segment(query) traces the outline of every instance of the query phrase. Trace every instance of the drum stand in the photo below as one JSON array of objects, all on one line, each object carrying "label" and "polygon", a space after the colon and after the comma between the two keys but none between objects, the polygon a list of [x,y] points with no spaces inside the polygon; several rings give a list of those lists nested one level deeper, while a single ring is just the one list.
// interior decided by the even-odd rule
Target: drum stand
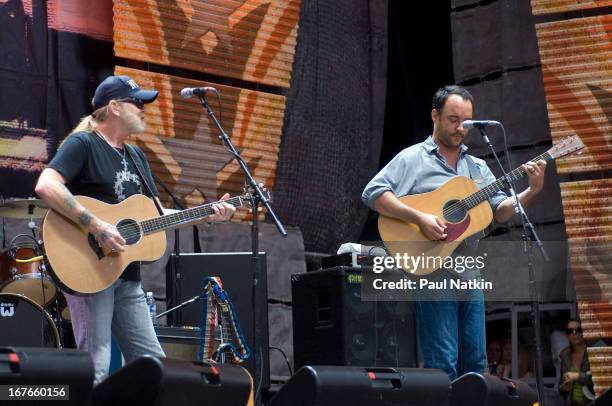
[{"label": "drum stand", "polygon": [[56,289],[56,294],[54,299],[51,305],[54,311],[51,315],[52,319],[56,326],[58,331],[59,337],[59,343],[60,349],[65,348],[64,328],[62,324],[62,320],[60,307],[59,300],[59,296],[62,292],[53,279],[47,271],[45,262],[44,249],[42,241],[37,241],[37,246],[43,258],[41,262],[41,288],[44,292],[44,280],[45,275],[49,276],[49,279]]}]

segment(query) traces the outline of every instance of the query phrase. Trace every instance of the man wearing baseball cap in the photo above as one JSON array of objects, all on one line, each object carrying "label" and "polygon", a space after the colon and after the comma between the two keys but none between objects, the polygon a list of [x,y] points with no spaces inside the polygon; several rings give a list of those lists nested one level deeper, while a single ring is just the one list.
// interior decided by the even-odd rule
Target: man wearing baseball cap
[{"label": "man wearing baseball cap", "polygon": [[150,103],[156,100],[158,93],[156,90],[144,90],[140,88],[136,82],[127,76],[110,76],[100,83],[95,92],[92,102],[93,109],[96,110],[105,106],[112,100],[133,99],[142,101],[144,103]]},{"label": "man wearing baseball cap", "polygon": [[[149,166],[143,153],[139,148],[125,143],[130,134],[142,134],[146,128],[144,108],[146,104],[154,102],[158,95],[158,91],[141,89],[136,82],[127,76],[110,76],[100,83],[95,92],[92,102],[93,112],[84,118],[66,138],[51,161],[41,174],[35,190],[52,209],[88,230],[102,247],[120,254],[125,248],[126,243],[115,226],[98,218],[75,199],[75,195],[88,196],[110,204],[116,204],[135,194],[145,194],[159,203],[158,195]],[[111,334],[115,337],[127,362],[144,355],[165,356],[154,330],[141,284],[139,263],[131,263],[117,281],[107,289],[86,296],[65,294],[70,308],[74,334],[78,349],[90,352],[94,362],[96,385],[108,375],[110,359]],[[214,214],[208,217],[208,221],[229,220],[236,208],[226,203],[213,205]],[[228,198],[227,193],[222,199]]]}]

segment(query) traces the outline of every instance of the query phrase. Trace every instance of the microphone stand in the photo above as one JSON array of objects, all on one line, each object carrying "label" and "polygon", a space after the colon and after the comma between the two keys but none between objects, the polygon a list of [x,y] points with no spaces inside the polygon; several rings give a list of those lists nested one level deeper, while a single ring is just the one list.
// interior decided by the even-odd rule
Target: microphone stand
[{"label": "microphone stand", "polygon": [[180,304],[173,307],[155,316],[155,320],[156,319],[160,318],[165,315],[181,308],[201,298],[201,295],[197,295],[185,301]]},{"label": "microphone stand", "polygon": [[[477,126],[482,136],[485,143],[490,149],[500,168],[505,182],[510,190],[514,203],[515,212],[520,215],[523,229],[523,233],[521,237],[523,242],[523,252],[527,256],[529,277],[530,293],[532,305],[532,321],[534,330],[534,335],[535,353],[534,358],[536,377],[536,384],[539,401],[539,405],[544,406],[544,392],[543,371],[541,351],[542,351],[541,341],[540,314],[537,284],[536,283],[535,271],[532,259],[529,241],[535,242],[539,249],[544,260],[548,262],[549,258],[544,249],[543,244],[523,208],[513,187],[510,179],[499,159],[489,139],[484,126]],[[505,145],[506,157],[509,157],[507,147]]]},{"label": "microphone stand", "polygon": [[[181,278],[180,261],[180,230],[175,227],[174,232],[175,237],[174,241],[173,254],[170,259],[170,271],[167,270],[166,279],[166,300],[167,306],[171,307],[175,305],[177,301],[177,298],[181,297],[180,287],[176,280]],[[154,174],[153,175],[154,179],[164,190],[171,198],[176,208],[180,210],[185,210],[184,206],[161,180]],[[167,318],[166,325],[182,325],[182,311],[180,311]],[[170,309],[172,310],[181,308],[182,305]],[[168,311],[157,316],[157,318],[164,314],[169,313]],[[171,289],[167,289],[169,285]]]},{"label": "microphone stand", "polygon": [[[252,253],[250,266],[253,277],[253,282],[251,288],[251,303],[255,316],[257,303],[256,298],[256,288],[260,275],[260,268],[258,226],[258,207],[259,203],[263,204],[279,232],[283,237],[287,237],[287,233],[270,205],[269,201],[251,174],[246,163],[243,159],[238,151],[233,144],[205,98],[205,94],[200,94],[199,98],[201,105],[207,112],[210,118],[217,128],[219,132],[219,138],[238,162],[245,176],[251,191],[252,221],[251,226],[251,243]],[[262,351],[254,345],[255,365],[255,371],[258,376],[259,382],[254,384],[254,404],[258,406],[262,370],[261,358],[263,355]],[[257,317],[253,317],[253,344],[257,335]]]}]

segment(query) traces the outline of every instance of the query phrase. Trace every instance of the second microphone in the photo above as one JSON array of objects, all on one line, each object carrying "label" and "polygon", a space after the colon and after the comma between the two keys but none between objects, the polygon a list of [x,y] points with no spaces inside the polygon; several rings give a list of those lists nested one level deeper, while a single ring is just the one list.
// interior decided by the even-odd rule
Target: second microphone
[{"label": "second microphone", "polygon": [[198,87],[194,88],[185,88],[180,91],[180,94],[182,98],[191,98],[195,96],[199,97],[205,95],[205,93],[210,92],[217,93],[217,89],[213,87]]}]

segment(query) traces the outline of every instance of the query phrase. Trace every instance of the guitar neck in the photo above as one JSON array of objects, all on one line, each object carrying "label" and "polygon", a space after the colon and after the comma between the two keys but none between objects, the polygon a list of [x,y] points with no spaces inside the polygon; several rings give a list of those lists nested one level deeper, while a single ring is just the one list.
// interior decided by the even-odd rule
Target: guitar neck
[{"label": "guitar neck", "polygon": [[[215,204],[220,202],[215,202],[184,210],[178,212],[157,217],[141,221],[139,224],[144,235],[155,233],[164,230],[178,227],[182,225],[190,223],[194,221],[200,220],[214,213],[212,207]],[[243,196],[235,196],[235,197],[222,201],[238,208],[244,206],[245,201]]]},{"label": "guitar neck", "polygon": [[[507,185],[507,180],[513,182],[522,178],[526,175],[526,173],[522,166],[517,168],[505,175],[499,178],[495,181],[477,192],[476,192],[462,200],[469,210],[474,207],[493,196]],[[539,160],[550,161],[554,159],[552,155],[548,151],[530,160],[534,162]]]}]

